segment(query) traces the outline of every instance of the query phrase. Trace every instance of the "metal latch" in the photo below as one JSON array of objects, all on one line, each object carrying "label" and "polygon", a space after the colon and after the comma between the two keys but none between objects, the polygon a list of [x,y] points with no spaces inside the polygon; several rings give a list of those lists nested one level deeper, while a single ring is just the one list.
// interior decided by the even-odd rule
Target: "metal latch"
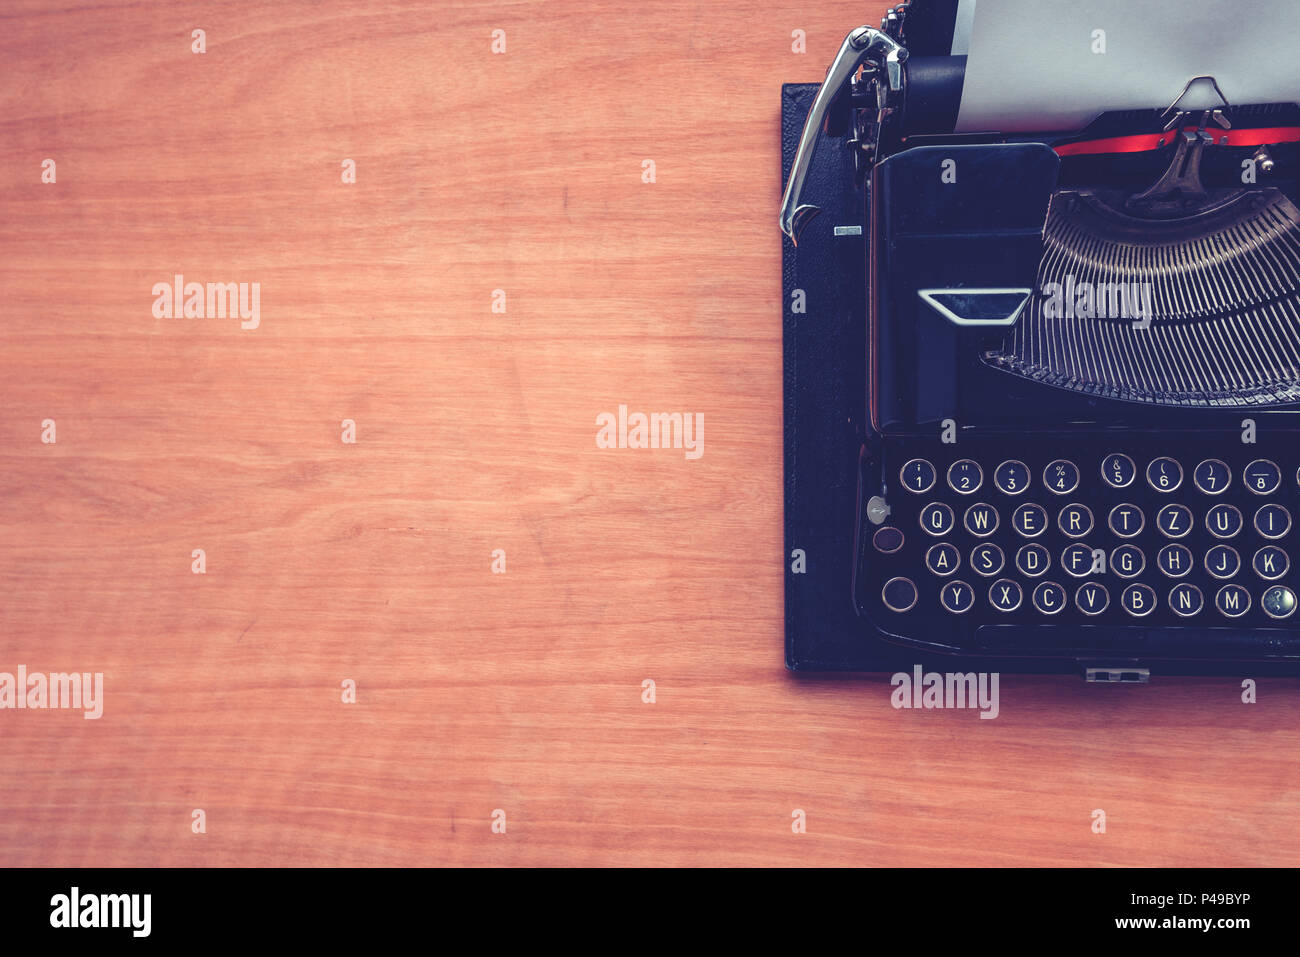
[{"label": "metal latch", "polygon": [[801,193],[827,112],[839,92],[864,64],[870,64],[874,72],[883,73],[889,89],[895,92],[902,90],[903,79],[902,64],[907,59],[908,51],[886,33],[867,26],[860,26],[849,33],[831,64],[816,96],[803,128],[784,195],[779,220],[781,230],[797,244],[799,232],[821,209],[814,205],[800,205]]},{"label": "metal latch", "polygon": [[1148,683],[1150,676],[1149,669],[1129,666],[1114,666],[1112,667],[1087,667],[1085,671],[1085,680],[1090,683]]}]

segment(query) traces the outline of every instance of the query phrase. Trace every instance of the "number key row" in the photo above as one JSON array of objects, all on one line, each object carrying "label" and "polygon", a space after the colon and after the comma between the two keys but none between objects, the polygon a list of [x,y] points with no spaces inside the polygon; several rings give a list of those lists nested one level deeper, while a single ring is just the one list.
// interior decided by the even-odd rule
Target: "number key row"
[{"label": "number key row", "polygon": [[[1276,463],[1266,459],[1256,459],[1243,469],[1242,480],[1245,487],[1255,495],[1268,495],[1278,490],[1282,482],[1282,471]],[[1145,472],[1147,484],[1157,492],[1172,493],[1183,485],[1184,469],[1177,459],[1160,455],[1148,463]],[[1207,495],[1219,495],[1232,484],[1232,469],[1220,459],[1204,459],[1192,472],[1194,486]],[[993,472],[993,484],[1002,493],[1015,496],[1024,493],[1032,484],[1032,471],[1023,461],[1013,459],[1002,462]],[[1079,487],[1081,470],[1068,459],[1057,459],[1047,465],[1042,472],[1043,486],[1056,495],[1067,495]],[[965,495],[974,494],[984,485],[984,469],[974,459],[960,459],[949,467],[946,474],[947,485],[955,492]],[[903,487],[914,494],[925,494],[937,483],[938,471],[929,460],[914,458],[903,466],[899,474]],[[1106,484],[1117,489],[1129,487],[1137,476],[1137,468],[1128,454],[1114,453],[1101,460],[1101,475]],[[1295,478],[1300,486],[1300,469]]]}]

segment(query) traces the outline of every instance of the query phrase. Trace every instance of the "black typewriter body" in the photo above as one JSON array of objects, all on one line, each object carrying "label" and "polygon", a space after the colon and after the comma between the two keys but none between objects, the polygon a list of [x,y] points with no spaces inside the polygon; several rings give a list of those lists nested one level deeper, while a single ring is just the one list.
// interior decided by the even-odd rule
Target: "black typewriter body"
[{"label": "black typewriter body", "polygon": [[[914,1],[858,42],[875,47],[865,69],[816,117],[824,151],[848,144],[847,154],[822,163],[839,199],[819,235],[786,244],[787,288],[861,282],[861,296],[826,292],[849,325],[856,313],[862,337],[843,332],[842,348],[857,348],[864,367],[824,388],[811,383],[809,332],[787,316],[787,555],[815,538],[803,526],[816,507],[808,416],[847,407],[851,426],[830,432],[844,448],[858,441],[853,482],[831,477],[826,500],[847,520],[833,489],[853,484],[850,530],[823,540],[838,556],[819,570],[839,579],[852,617],[822,612],[825,628],[811,624],[806,578],[787,573],[787,665],[797,669],[887,670],[906,660],[995,663],[1001,670],[1093,670],[1101,674],[1300,672],[1300,214],[1296,210],[1297,143],[1251,141],[1300,127],[1300,107],[1281,102],[1179,112],[1177,100],[1145,110],[1102,113],[1083,130],[976,134],[944,133],[955,110],[949,47],[955,4]],[[782,225],[796,238],[817,228],[795,191],[788,190]],[[1155,137],[1156,148],[1109,153],[1106,145]],[[1243,160],[1268,165],[1268,174],[1243,182]],[[787,145],[786,162],[794,185],[800,158]]]}]

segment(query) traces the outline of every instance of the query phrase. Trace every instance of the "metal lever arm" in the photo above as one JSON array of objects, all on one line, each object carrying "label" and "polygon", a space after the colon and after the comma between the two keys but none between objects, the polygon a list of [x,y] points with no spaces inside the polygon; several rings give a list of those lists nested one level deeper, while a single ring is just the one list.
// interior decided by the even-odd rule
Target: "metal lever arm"
[{"label": "metal lever arm", "polygon": [[891,91],[898,92],[902,86],[902,65],[907,57],[907,50],[885,33],[867,26],[860,26],[849,33],[831,64],[806,120],[792,165],[780,212],[780,227],[797,245],[799,232],[820,210],[817,206],[799,204],[804,182],[810,167],[817,140],[829,108],[838,93],[864,63],[870,62],[882,73]]}]

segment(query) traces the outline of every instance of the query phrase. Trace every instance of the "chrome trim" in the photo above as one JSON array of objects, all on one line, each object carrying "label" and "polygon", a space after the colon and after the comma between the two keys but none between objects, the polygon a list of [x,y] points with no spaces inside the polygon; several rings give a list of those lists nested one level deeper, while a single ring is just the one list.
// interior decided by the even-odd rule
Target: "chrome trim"
[{"label": "chrome trim", "polygon": [[903,84],[902,66],[909,53],[896,40],[879,30],[864,25],[852,30],[846,37],[830,65],[805,122],[791,168],[780,211],[779,224],[782,231],[797,245],[799,235],[808,222],[821,211],[816,205],[800,205],[801,196],[824,121],[834,99],[864,64],[871,63],[875,73],[882,73],[890,91],[900,92]]}]

